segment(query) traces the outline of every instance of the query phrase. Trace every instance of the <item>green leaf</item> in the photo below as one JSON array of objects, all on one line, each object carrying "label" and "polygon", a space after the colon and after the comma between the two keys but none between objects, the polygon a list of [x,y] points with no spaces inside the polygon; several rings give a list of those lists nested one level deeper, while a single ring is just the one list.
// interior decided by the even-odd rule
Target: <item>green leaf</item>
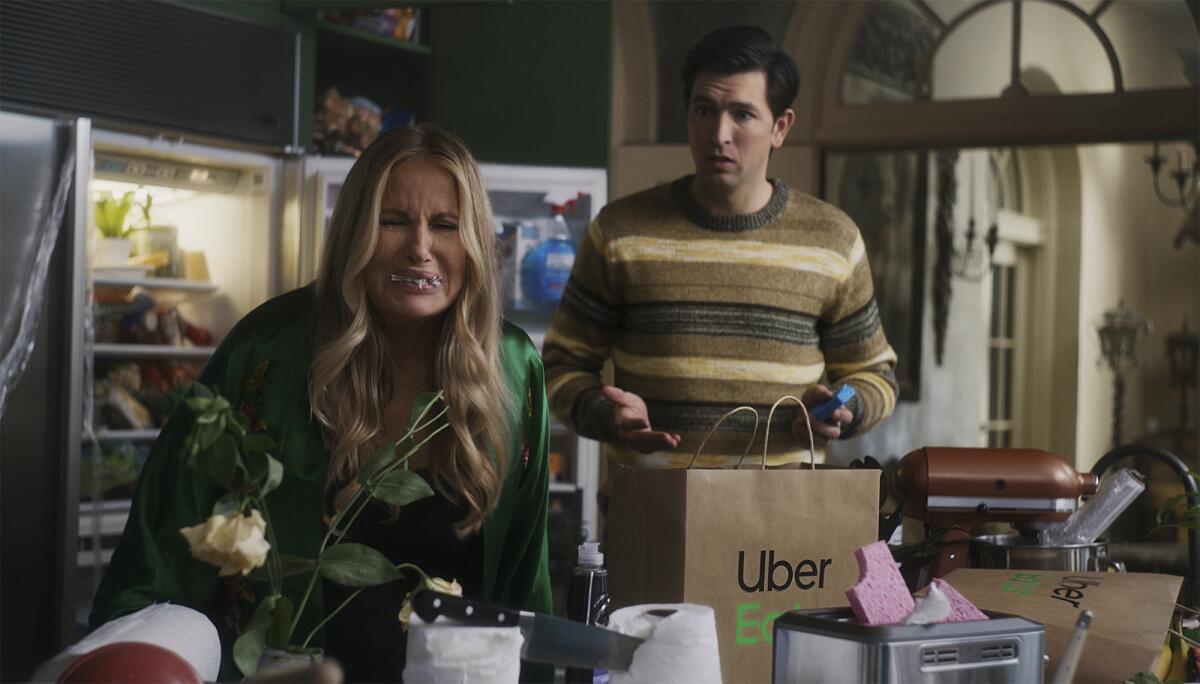
[{"label": "green leaf", "polygon": [[238,464],[238,456],[235,443],[229,435],[221,433],[208,452],[202,459],[203,471],[210,481],[221,486],[227,486],[233,478]]},{"label": "green leaf", "polygon": [[259,452],[248,452],[244,454],[243,459],[246,471],[246,478],[249,483],[257,486],[260,481],[265,480],[268,473],[268,466],[266,454]]},{"label": "green leaf", "polygon": [[212,404],[212,400],[201,397],[190,397],[185,400],[186,405],[197,414],[206,413]]},{"label": "green leaf", "polygon": [[366,485],[370,479],[386,468],[392,462],[399,440],[392,440],[385,444],[367,461],[366,465],[362,468],[358,477],[358,481],[360,485]]},{"label": "green leaf", "polygon": [[247,416],[239,411],[235,411],[230,413],[233,417],[233,425],[238,435],[243,437],[249,430],[249,420]]},{"label": "green leaf", "polygon": [[264,496],[279,486],[283,479],[284,471],[282,463],[278,460],[268,454],[265,454],[268,465],[268,473],[265,482],[260,485],[261,495]]},{"label": "green leaf", "polygon": [[374,497],[392,505],[403,506],[413,502],[434,495],[433,491],[429,484],[418,474],[409,470],[392,470],[375,488],[373,492]]},{"label": "green leaf", "polygon": [[260,603],[247,627],[234,643],[233,654],[235,662],[240,670],[248,677],[255,675],[265,644],[267,633],[272,623],[272,613],[279,596],[268,596]]},{"label": "green leaf", "polygon": [[289,597],[281,596],[273,612],[273,622],[270,642],[277,648],[285,648],[289,646],[291,625],[294,614],[294,605]]},{"label": "green leaf", "polygon": [[[317,561],[287,554],[280,554],[280,561],[282,566],[281,577],[289,577],[317,569]],[[254,581],[270,582],[270,574],[265,564],[252,570],[248,577]]]},{"label": "green leaf", "polygon": [[1167,498],[1160,507],[1156,515],[1156,523],[1161,524],[1173,510],[1177,507],[1178,503],[1186,497],[1186,494],[1179,494]]},{"label": "green leaf", "polygon": [[224,495],[215,503],[212,511],[213,515],[222,515],[228,517],[232,517],[240,513],[243,500],[240,493],[231,491]]},{"label": "green leaf", "polygon": [[246,434],[242,439],[243,448],[252,451],[267,452],[275,449],[276,445],[273,439],[268,433],[262,432]]},{"label": "green leaf", "polygon": [[202,423],[198,425],[197,440],[202,450],[210,448],[217,439],[223,432],[219,424],[215,422]]},{"label": "green leaf", "polygon": [[359,543],[341,543],[328,547],[321,555],[319,566],[322,576],[341,585],[352,587],[369,587],[399,579],[403,576],[384,555],[375,549]]}]

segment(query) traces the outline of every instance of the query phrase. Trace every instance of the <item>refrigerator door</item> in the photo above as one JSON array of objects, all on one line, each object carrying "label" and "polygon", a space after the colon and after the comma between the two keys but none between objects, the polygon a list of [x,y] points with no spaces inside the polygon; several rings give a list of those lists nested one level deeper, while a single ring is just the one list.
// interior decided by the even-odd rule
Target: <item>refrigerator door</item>
[{"label": "refrigerator door", "polygon": [[302,236],[299,252],[300,274],[299,284],[305,284],[316,278],[324,242],[338,197],[352,166],[358,160],[350,157],[326,157],[310,156],[304,158],[302,185],[304,189],[303,208],[301,224]]},{"label": "refrigerator door", "polygon": [[[171,396],[192,382],[226,333],[245,315],[285,286],[281,281],[290,257],[283,252],[286,222],[283,158],[246,150],[199,144],[152,135],[96,130],[92,148],[93,170],[83,183],[88,192],[87,203],[132,195],[136,204],[123,225],[133,228],[131,244],[120,254],[106,256],[100,239],[95,240],[83,285],[85,331],[81,356],[84,362],[83,382],[74,399],[83,405],[83,421],[75,431],[78,494],[65,503],[77,519],[77,533],[68,538],[75,551],[75,620],[82,628],[90,612],[92,600],[128,518],[137,477],[173,407]],[[97,235],[86,220],[84,235]]]},{"label": "refrigerator door", "polygon": [[[0,539],[6,602],[0,621],[0,638],[5,650],[0,680],[25,679],[35,665],[74,639],[74,542],[77,524],[72,503],[76,500],[83,368],[84,274],[88,204],[86,197],[91,130],[89,119],[59,120],[0,111],[0,296],[3,327],[0,331],[0,356],[13,372],[4,381],[8,391],[0,421]],[[24,364],[10,364],[22,350],[31,350]],[[46,244],[54,246],[47,262],[38,258]]]}]

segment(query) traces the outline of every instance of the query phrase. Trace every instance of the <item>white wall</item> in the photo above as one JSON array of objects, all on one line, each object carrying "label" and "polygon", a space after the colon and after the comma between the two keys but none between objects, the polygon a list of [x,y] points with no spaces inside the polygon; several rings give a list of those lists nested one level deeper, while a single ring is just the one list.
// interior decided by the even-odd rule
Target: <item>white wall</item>
[{"label": "white wall", "polygon": [[1194,331],[1200,318],[1200,251],[1193,243],[1176,250],[1170,245],[1183,218],[1183,211],[1162,205],[1152,194],[1149,171],[1143,159],[1151,150],[1150,145],[1099,145],[1080,148],[1082,195],[1082,249],[1079,335],[1080,341],[1077,432],[1079,465],[1091,464],[1111,446],[1112,373],[1102,365],[1095,325],[1105,310],[1115,307],[1122,298],[1127,307],[1148,315],[1154,326],[1143,346],[1143,364],[1127,375],[1122,440],[1128,442],[1146,433],[1148,420],[1160,427],[1174,426],[1178,420],[1178,393],[1169,386],[1165,344],[1166,335],[1180,327],[1185,317]]},{"label": "white wall", "polygon": [[[1111,446],[1112,374],[1101,363],[1095,324],[1104,310],[1115,307],[1120,299],[1155,322],[1145,345],[1144,364],[1127,376],[1123,441],[1178,423],[1178,392],[1168,386],[1165,337],[1180,326],[1185,316],[1193,330],[1200,328],[1200,250],[1192,243],[1177,251],[1170,245],[1184,215],[1155,199],[1145,158],[1151,145],[1115,144],[1026,150],[1022,159],[1043,166],[1026,170],[1033,182],[1026,211],[1043,220],[1049,233],[1045,252],[1054,255],[1042,282],[1060,281],[1041,296],[1053,298],[1053,330],[1035,331],[1052,350],[1053,397],[1033,396],[1030,401],[1045,401],[1050,424],[1032,446],[1052,449],[1085,470]],[[891,459],[923,445],[975,445],[983,419],[979,394],[986,381],[986,316],[980,305],[989,287],[954,279],[944,366],[934,364],[931,290],[935,249],[930,216],[919,402],[901,402],[892,418],[873,432],[830,449],[831,460],[842,462],[864,455]],[[1032,92],[1111,92],[1113,76],[1102,48],[1085,26],[1056,7],[1025,2],[1022,71],[1050,77],[1023,79]],[[1188,45],[1186,16],[1173,16],[1183,3],[1115,3],[1101,22],[1119,52],[1126,87],[1178,87],[1186,83],[1172,45]],[[934,90],[936,98],[995,97],[1009,83],[1009,6],[1001,5],[981,11],[947,40],[934,64]],[[960,193],[956,230],[960,237],[965,221],[966,194]],[[960,189],[967,182],[960,172]]]}]

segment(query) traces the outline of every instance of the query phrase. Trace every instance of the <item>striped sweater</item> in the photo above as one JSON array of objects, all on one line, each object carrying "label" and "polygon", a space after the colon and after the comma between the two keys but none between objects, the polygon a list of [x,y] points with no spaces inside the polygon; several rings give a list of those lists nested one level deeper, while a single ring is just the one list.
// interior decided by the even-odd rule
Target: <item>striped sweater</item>
[{"label": "striped sweater", "polygon": [[[800,396],[813,383],[850,383],[858,393],[848,406],[856,418],[842,430],[845,436],[862,432],[889,416],[896,402],[895,357],[882,329],[863,241],[853,221],[838,209],[774,180],[772,199],[759,212],[736,216],[713,214],[694,201],[689,191],[690,176],[609,203],[590,226],[545,342],[543,352],[551,411],[581,435],[608,442],[608,455],[622,465],[642,467],[686,467],[708,430],[723,413],[741,404],[756,407],[765,423],[770,406],[782,395]],[[614,385],[644,398],[654,430],[680,433],[684,440],[673,452],[644,455],[613,443],[613,403],[600,394],[602,367],[611,359]],[[695,464],[701,466],[729,466],[743,453],[754,430],[754,416],[745,411],[730,417],[711,437]],[[800,409],[789,402],[778,409],[770,431],[768,465],[782,465],[808,458],[790,432]],[[761,461],[765,430],[759,429],[748,463]]]}]

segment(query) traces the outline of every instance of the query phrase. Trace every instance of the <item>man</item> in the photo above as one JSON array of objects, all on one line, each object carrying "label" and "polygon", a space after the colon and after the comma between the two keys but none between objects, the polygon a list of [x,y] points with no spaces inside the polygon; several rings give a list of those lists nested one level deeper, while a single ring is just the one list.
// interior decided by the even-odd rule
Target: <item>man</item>
[{"label": "man", "polygon": [[[810,409],[833,396],[830,386],[851,385],[857,395],[823,422],[811,423],[816,446],[865,431],[887,417],[896,405],[895,356],[882,331],[862,239],[855,224],[840,210],[767,177],[768,156],[783,143],[796,117],[791,105],[798,91],[798,76],[791,58],[775,48],[768,33],[756,27],[729,27],[708,34],[689,52],[682,70],[689,142],[696,174],[609,203],[588,230],[543,349],[551,411],[580,434],[606,443],[609,457],[621,465],[637,467],[687,467],[708,431],[726,411],[742,404],[756,407],[765,422],[770,406],[782,395],[797,395]],[[781,405],[771,427],[767,465],[778,466],[805,460],[808,435],[803,415],[793,402]],[[695,464],[730,467],[746,450],[757,423],[748,411],[732,415],[712,436]],[[615,384],[603,384],[600,371],[607,360],[612,360]],[[762,437],[756,440],[755,464],[762,458]]]}]

